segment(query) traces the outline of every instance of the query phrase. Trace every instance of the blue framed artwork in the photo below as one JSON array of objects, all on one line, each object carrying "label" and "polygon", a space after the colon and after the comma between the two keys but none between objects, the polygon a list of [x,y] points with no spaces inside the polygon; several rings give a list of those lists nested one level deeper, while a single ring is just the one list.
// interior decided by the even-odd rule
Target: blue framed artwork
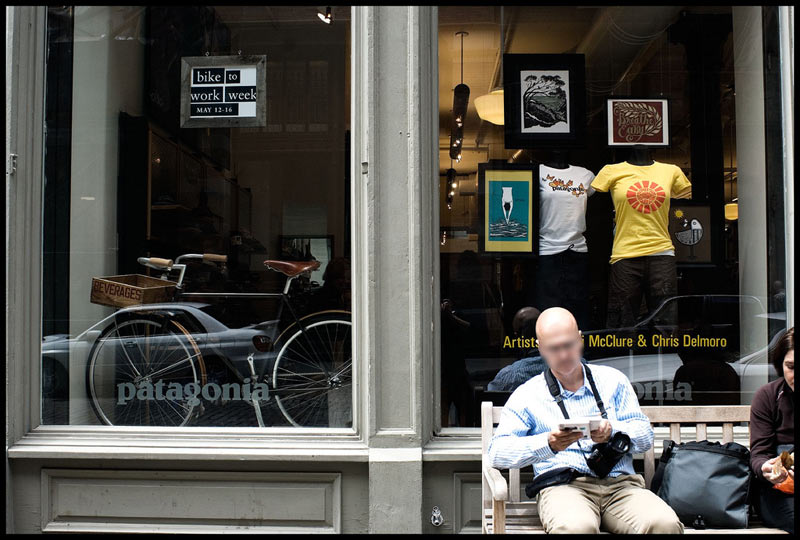
[{"label": "blue framed artwork", "polygon": [[479,252],[501,254],[526,254],[535,255],[538,251],[538,190],[534,188],[534,167],[529,164],[511,164],[499,160],[481,164],[478,168],[478,198],[481,223],[479,230]]}]

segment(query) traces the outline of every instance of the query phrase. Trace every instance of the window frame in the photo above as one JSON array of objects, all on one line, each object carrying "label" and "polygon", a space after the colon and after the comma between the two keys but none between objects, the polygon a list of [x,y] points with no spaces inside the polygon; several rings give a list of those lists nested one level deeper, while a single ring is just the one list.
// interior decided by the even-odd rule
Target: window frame
[{"label": "window frame", "polygon": [[351,6],[350,95],[351,128],[350,165],[352,284],[353,355],[353,423],[351,428],[311,428],[271,427],[259,428],[187,426],[183,428],[118,426],[41,425],[42,229],[44,166],[44,107],[47,35],[47,8],[39,6],[6,7],[7,23],[6,97],[7,101],[6,142],[7,155],[18,154],[15,172],[7,168],[7,333],[7,351],[6,440],[8,458],[165,459],[251,459],[367,461],[368,455],[367,437],[368,371],[366,362],[371,344],[367,317],[374,299],[362,269],[369,267],[369,246],[374,240],[371,228],[367,226],[369,200],[359,184],[361,165],[371,148],[364,131],[375,104],[366,98],[372,87],[368,52],[374,39],[369,10],[362,6]]},{"label": "window frame", "polygon": [[[784,146],[783,151],[784,179],[785,249],[786,255],[785,276],[787,303],[787,312],[786,328],[794,326],[794,239],[793,218],[794,214],[793,127],[793,113],[792,100],[794,84],[791,65],[785,58],[794,58],[794,6],[778,6],[779,34],[778,38],[781,57],[781,98],[783,105],[783,130]],[[441,422],[441,316],[434,318],[434,345],[430,372],[434,384],[433,395],[433,427],[431,439],[425,449],[425,459],[430,461],[449,460],[459,456],[471,456],[467,459],[480,459],[480,427],[442,427]],[[434,301],[439,304],[441,284],[438,234],[432,243],[434,282]],[[436,83],[433,87],[430,113],[438,119],[439,66],[437,62],[433,69],[432,78]],[[436,189],[430,217],[438,232],[439,222],[440,192]],[[670,437],[668,427],[655,427],[656,445]],[[735,430],[735,442],[749,446],[746,430]],[[439,168],[437,163],[432,175],[439,178]],[[436,34],[438,38],[438,11],[435,15]],[[474,458],[476,450],[478,457]]]}]

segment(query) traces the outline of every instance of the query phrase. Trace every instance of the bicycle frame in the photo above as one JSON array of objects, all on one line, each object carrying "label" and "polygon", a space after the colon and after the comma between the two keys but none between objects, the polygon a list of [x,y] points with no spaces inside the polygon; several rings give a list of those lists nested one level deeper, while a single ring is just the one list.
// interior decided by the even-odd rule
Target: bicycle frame
[{"label": "bicycle frame", "polygon": [[[142,257],[137,260],[140,264],[161,271],[161,279],[168,280],[171,272],[179,272],[172,300],[153,304],[153,313],[168,320],[172,320],[184,313],[193,320],[183,331],[191,341],[191,333],[195,331],[204,333],[227,332],[228,328],[213,315],[205,312],[201,305],[207,304],[207,299],[280,299],[277,318],[255,324],[249,324],[229,330],[236,331],[245,331],[249,345],[233,340],[233,351],[221,349],[211,340],[210,356],[217,357],[230,376],[242,383],[248,380],[248,368],[253,381],[265,382],[271,386],[281,412],[290,422],[296,425],[294,406],[284,406],[283,398],[288,399],[299,390],[290,386],[278,388],[278,367],[286,351],[291,351],[295,340],[301,335],[306,339],[311,339],[312,329],[319,324],[341,324],[341,320],[319,322],[319,315],[338,311],[319,311],[299,316],[292,301],[296,295],[289,293],[295,278],[308,274],[310,266],[300,266],[306,270],[293,276],[292,266],[288,272],[269,267],[287,276],[282,292],[188,292],[184,290],[184,279],[187,268],[186,260],[199,260],[224,264],[227,260],[226,256],[214,254],[183,254],[174,260]],[[328,364],[322,351],[312,346],[306,354],[318,361],[318,373],[324,374],[321,389],[304,386],[304,391],[323,391],[322,400],[328,388],[342,385],[341,375],[348,369],[349,364]],[[253,405],[259,426],[265,426],[259,401],[253,397]],[[119,315],[149,310],[140,306],[117,310]],[[290,318],[284,319],[284,307],[288,308]],[[274,368],[274,384],[268,373]],[[272,341],[267,346],[267,335]],[[246,354],[246,365],[241,361]],[[281,374],[280,381],[288,376]],[[259,362],[257,373],[255,361]]]},{"label": "bicycle frame", "polygon": [[[177,269],[180,273],[176,288],[175,300],[199,298],[247,298],[258,299],[281,298],[281,311],[277,314],[280,320],[283,307],[287,307],[294,322],[305,335],[307,330],[300,317],[298,317],[289,299],[289,293],[292,283],[298,276],[288,276],[282,292],[266,293],[247,293],[183,292],[183,281],[187,266],[179,261],[188,259],[195,260],[205,260],[205,256],[201,254],[185,254],[177,257],[174,264],[167,268],[153,265],[147,262],[140,261],[143,265],[156,269],[163,270],[162,279],[167,279],[169,272]],[[233,366],[228,366],[234,373],[238,373],[237,369]],[[324,366],[326,376],[331,375]],[[252,359],[250,361],[252,370]]]}]

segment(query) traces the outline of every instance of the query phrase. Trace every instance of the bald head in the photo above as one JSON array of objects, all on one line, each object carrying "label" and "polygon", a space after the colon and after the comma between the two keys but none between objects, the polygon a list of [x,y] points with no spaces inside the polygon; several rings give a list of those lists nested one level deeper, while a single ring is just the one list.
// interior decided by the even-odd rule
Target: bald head
[{"label": "bald head", "polygon": [[545,310],[540,314],[536,322],[536,335],[540,340],[547,341],[547,338],[564,333],[578,334],[578,328],[577,323],[573,315],[566,309],[559,307],[553,307]]},{"label": "bald head", "polygon": [[558,375],[572,373],[580,369],[582,352],[581,335],[575,319],[568,310],[558,307],[545,309],[540,315],[536,324],[536,333],[540,353],[552,371]]}]

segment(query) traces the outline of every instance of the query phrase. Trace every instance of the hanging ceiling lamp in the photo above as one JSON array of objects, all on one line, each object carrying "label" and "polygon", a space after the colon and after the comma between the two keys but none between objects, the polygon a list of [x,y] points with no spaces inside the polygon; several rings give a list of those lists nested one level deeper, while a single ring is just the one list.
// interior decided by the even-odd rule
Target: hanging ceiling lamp
[{"label": "hanging ceiling lamp", "polygon": [[[733,197],[734,178],[738,179],[738,171],[735,177],[734,175],[733,158],[733,151],[729,149],[730,161],[730,166],[729,170],[730,174],[730,189],[731,203],[725,204],[724,207],[724,215],[726,220],[733,221],[738,220],[738,197]],[[733,125],[731,122],[731,136],[730,140],[733,141],[734,137],[733,132]],[[738,194],[738,186],[737,188],[737,196]]]},{"label": "hanging ceiling lamp", "polygon": [[481,119],[497,125],[504,125],[504,91],[502,85],[503,76],[502,63],[504,44],[503,17],[503,8],[501,5],[500,10],[500,45],[499,49],[500,73],[500,85],[494,88],[487,94],[479,97],[475,99],[475,106],[478,114]]},{"label": "hanging ceiling lamp", "polygon": [[457,187],[456,179],[457,175],[456,171],[452,166],[452,159],[451,161],[451,166],[446,172],[446,176],[447,182],[446,189],[447,193],[446,200],[448,210],[452,210],[452,205],[454,200],[455,190],[456,185]]},{"label": "hanging ceiling lamp", "polygon": [[464,31],[458,31],[455,36],[460,36],[461,40],[461,59],[460,63],[461,73],[461,82],[454,89],[453,106],[452,110],[453,114],[453,121],[451,127],[451,131],[449,153],[450,157],[458,162],[461,162],[461,150],[463,142],[463,128],[467,112],[470,90],[468,86],[463,82],[463,63],[464,37],[469,34]]},{"label": "hanging ceiling lamp", "polygon": [[724,205],[724,211],[725,219],[730,221],[734,221],[738,219],[738,203],[729,203]]}]

